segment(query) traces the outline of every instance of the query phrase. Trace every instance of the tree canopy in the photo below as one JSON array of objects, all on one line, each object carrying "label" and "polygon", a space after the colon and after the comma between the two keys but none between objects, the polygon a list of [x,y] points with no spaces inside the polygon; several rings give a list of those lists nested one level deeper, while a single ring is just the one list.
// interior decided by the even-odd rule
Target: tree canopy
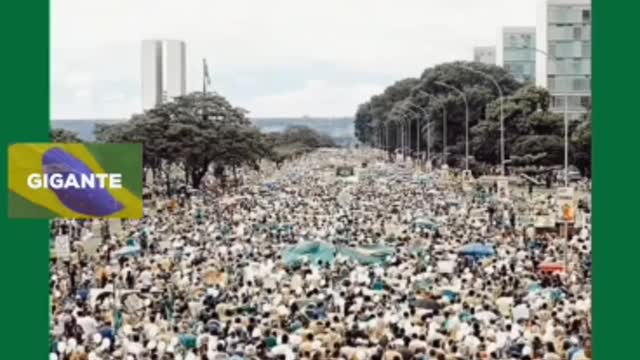
[{"label": "tree canopy", "polygon": [[143,162],[145,167],[152,170],[154,174],[164,173],[169,188],[169,176],[167,172],[172,165],[178,165],[184,170],[193,187],[198,188],[202,180],[210,169],[214,168],[214,175],[224,178],[225,169],[231,169],[235,174],[235,169],[242,166],[248,166],[258,169],[260,160],[267,159],[282,161],[289,155],[283,148],[299,153],[326,146],[335,146],[331,138],[306,127],[297,127],[288,129],[282,133],[264,134],[248,120],[246,110],[232,106],[221,94],[194,92],[158,106],[141,114],[135,114],[128,121],[111,125],[97,124],[94,133],[98,141],[114,143],[130,142],[143,144]]},{"label": "tree canopy", "polygon": [[65,143],[78,143],[82,141],[77,133],[69,130],[56,128],[50,131],[50,137],[52,142]]},{"label": "tree canopy", "polygon": [[272,154],[272,158],[279,163],[289,158],[294,157],[318,148],[329,147],[336,147],[337,145],[333,139],[329,136],[319,132],[307,126],[292,126],[287,128],[282,132],[270,133],[266,135],[268,145],[273,149]]},{"label": "tree canopy", "polygon": [[[464,159],[466,118],[465,98],[468,105],[470,153],[474,160],[495,165],[500,162],[500,92],[504,111],[505,159],[512,158],[513,163],[524,161],[542,165],[562,164],[564,156],[564,132],[563,115],[549,112],[551,97],[546,89],[518,82],[511,74],[501,67],[473,62],[456,61],[439,65],[425,69],[419,78],[407,78],[390,85],[381,94],[375,95],[357,108],[354,122],[355,134],[359,141],[390,150],[400,148],[401,134],[409,134],[405,144],[412,150],[417,150],[417,141],[420,141],[420,151],[426,151],[426,132],[430,131],[432,157],[437,158],[442,151],[446,111],[447,161],[454,165]],[[581,170],[590,162],[590,125],[583,121],[569,124],[572,143],[571,151],[573,161],[581,163]]]},{"label": "tree canopy", "polygon": [[165,164],[178,164],[183,166],[193,186],[197,188],[211,165],[237,167],[245,164],[257,166],[257,162],[269,152],[258,129],[252,126],[244,110],[233,106],[222,95],[196,92],[174,99],[142,114],[133,115],[128,122],[112,125],[101,125],[96,127],[95,134],[98,140],[106,142],[137,142],[143,144],[145,166],[155,170],[161,170]]}]

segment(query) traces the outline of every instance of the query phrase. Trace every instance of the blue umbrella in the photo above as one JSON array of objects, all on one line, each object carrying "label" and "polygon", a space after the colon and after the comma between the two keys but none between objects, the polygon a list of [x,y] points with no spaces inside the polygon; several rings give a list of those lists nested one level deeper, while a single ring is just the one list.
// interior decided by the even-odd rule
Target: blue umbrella
[{"label": "blue umbrella", "polygon": [[495,251],[492,246],[486,245],[479,243],[471,243],[463,246],[459,249],[459,253],[469,256],[480,257],[489,257],[495,255]]}]

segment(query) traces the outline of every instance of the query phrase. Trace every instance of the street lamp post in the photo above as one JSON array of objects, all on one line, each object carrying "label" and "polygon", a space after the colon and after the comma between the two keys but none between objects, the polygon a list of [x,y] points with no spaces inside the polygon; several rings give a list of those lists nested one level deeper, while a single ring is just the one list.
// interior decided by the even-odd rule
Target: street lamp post
[{"label": "street lamp post", "polygon": [[386,137],[385,142],[385,150],[388,151],[389,151],[390,147],[389,129],[389,125],[387,124],[384,125],[385,129],[385,133]]},{"label": "street lamp post", "polygon": [[[568,175],[568,162],[569,154],[568,135],[569,131],[568,126],[568,102],[569,96],[565,92],[564,97],[564,107],[563,111],[564,125],[564,184],[565,188],[569,188]],[[565,240],[564,259],[565,271],[569,272],[569,262],[568,258],[569,248],[568,244],[569,240],[568,227],[568,221],[565,219],[564,226],[564,236]],[[540,53],[553,62],[557,70],[559,62],[556,57],[543,50],[533,47],[524,46],[523,49],[528,49]]]},{"label": "street lamp post", "polygon": [[[409,149],[410,153],[412,151],[411,136],[411,117],[407,116],[408,115],[402,114],[403,117],[406,122],[406,130],[407,128],[406,135],[405,133],[407,143],[406,144]],[[404,110],[408,111],[412,114],[415,115],[416,113],[410,109],[405,107]],[[406,103],[406,105],[410,105],[412,104]]]},{"label": "street lamp post", "polygon": [[[411,135],[410,137],[411,129],[411,119],[406,116],[405,114],[401,114],[404,120],[402,123],[403,127],[406,131],[403,131],[403,142],[405,142],[403,145],[403,160],[406,160],[406,149],[407,145],[411,150]],[[403,110],[410,110],[408,109],[403,106]],[[406,105],[410,105],[409,103],[405,103]]]},{"label": "street lamp post", "polygon": [[404,119],[400,119],[402,120],[399,120],[400,124],[400,134],[399,132],[400,140],[400,148],[402,156],[402,159],[404,162],[405,158],[405,130]]},{"label": "street lamp post", "polygon": [[446,108],[443,104],[442,108],[443,110],[443,165],[447,165],[447,115]]},{"label": "street lamp post", "polygon": [[470,67],[462,65],[458,65],[458,67],[482,76],[488,79],[495,85],[497,89],[499,94],[500,106],[500,149],[501,171],[501,175],[505,177],[505,159],[504,155],[505,150],[504,145],[504,122],[503,99],[503,93],[501,88],[499,84],[496,79],[492,76],[488,74]]},{"label": "street lamp post", "polygon": [[437,84],[455,91],[461,96],[464,102],[465,106],[465,170],[469,170],[469,108],[467,99],[465,93],[460,89],[446,83],[437,80],[436,84]]},{"label": "street lamp post", "polygon": [[394,154],[399,147],[401,142],[401,130],[399,122],[397,119],[391,119],[390,122],[394,124],[394,132],[393,137],[395,137],[393,147]]},{"label": "street lamp post", "polygon": [[[568,187],[568,98],[569,100],[568,94],[564,93],[564,108],[563,112],[564,122],[564,183],[565,187]],[[553,62],[557,69],[559,63],[558,59],[554,56],[543,50],[533,47],[524,46],[526,47],[520,47],[523,49],[528,49],[540,53]]]},{"label": "street lamp post", "polygon": [[400,130],[397,136],[397,140],[400,145],[400,148],[402,157],[402,161],[406,161],[406,144],[407,138],[405,122],[407,121],[406,115],[398,110],[404,110],[404,105],[400,105],[399,108],[393,110],[394,115],[395,119],[393,121],[398,124],[399,124]]},{"label": "street lamp post", "polygon": [[399,119],[400,125],[401,126],[400,139],[402,159],[404,162],[406,159],[405,152],[406,142],[406,138],[405,131],[406,133],[405,120],[404,115],[401,114],[402,118]]},{"label": "street lamp post", "polygon": [[[442,104],[438,104],[442,107],[443,113],[443,130],[444,134],[443,139],[443,155],[444,163],[446,163],[446,124],[447,120],[446,107]],[[419,93],[431,98],[436,99],[436,96],[422,90],[420,90]],[[426,128],[428,129],[428,150],[429,152],[430,144],[430,128]],[[430,155],[428,152],[428,157],[430,161]]]},{"label": "street lamp post", "polygon": [[[406,109],[410,111],[419,116],[416,117],[417,121],[416,132],[416,145],[417,151],[416,151],[419,157],[419,160],[421,160],[420,153],[421,128],[420,125],[421,118],[419,114],[414,111],[410,109]],[[421,112],[423,118],[427,119],[425,118],[427,117],[426,110],[410,101],[408,101],[407,104],[408,106],[412,106]]]}]

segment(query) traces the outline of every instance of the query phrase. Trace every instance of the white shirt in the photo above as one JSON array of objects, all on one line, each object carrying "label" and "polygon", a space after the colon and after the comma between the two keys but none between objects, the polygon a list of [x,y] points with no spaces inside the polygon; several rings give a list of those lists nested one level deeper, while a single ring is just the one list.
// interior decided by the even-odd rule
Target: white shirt
[{"label": "white shirt", "polygon": [[284,355],[286,359],[287,360],[295,360],[295,355],[292,350],[288,344],[281,344],[277,345],[271,349],[271,353],[274,355]]}]

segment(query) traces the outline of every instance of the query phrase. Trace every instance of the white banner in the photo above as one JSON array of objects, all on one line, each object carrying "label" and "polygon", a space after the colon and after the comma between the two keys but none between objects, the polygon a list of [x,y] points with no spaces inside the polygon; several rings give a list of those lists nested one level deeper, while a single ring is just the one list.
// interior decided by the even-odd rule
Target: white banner
[{"label": "white banner", "polygon": [[55,239],[55,250],[57,258],[65,260],[69,260],[71,253],[69,235],[58,235]]},{"label": "white banner", "polygon": [[455,261],[438,261],[437,264],[437,268],[439,273],[441,273],[448,274],[453,273],[456,264]]},{"label": "white banner", "polygon": [[497,182],[497,190],[499,199],[508,199],[509,197],[509,182],[507,178],[502,177],[498,179],[497,178],[496,184]]},{"label": "white banner", "polygon": [[108,220],[110,234],[113,236],[117,236],[118,235],[123,231],[122,226],[121,220],[119,219],[112,219]]}]

